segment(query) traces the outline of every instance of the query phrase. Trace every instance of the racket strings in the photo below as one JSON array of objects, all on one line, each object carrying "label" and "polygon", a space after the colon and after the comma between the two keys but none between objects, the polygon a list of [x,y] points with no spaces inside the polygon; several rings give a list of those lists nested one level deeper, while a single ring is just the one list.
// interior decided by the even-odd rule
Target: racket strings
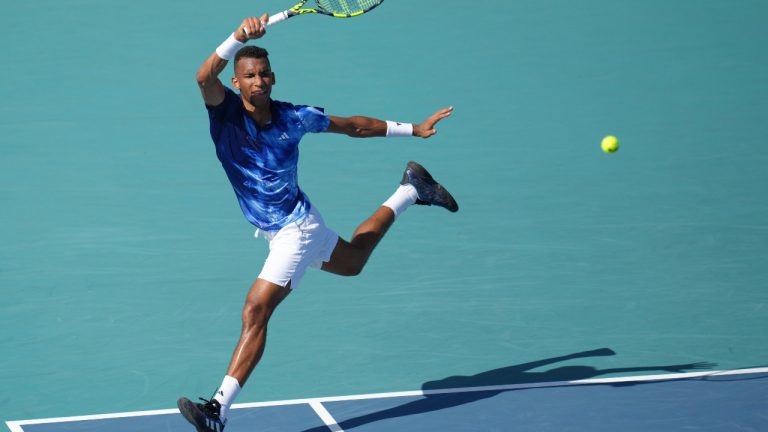
[{"label": "racket strings", "polygon": [[381,3],[384,0],[318,0],[317,3],[323,9],[331,13],[351,15],[367,11]]}]

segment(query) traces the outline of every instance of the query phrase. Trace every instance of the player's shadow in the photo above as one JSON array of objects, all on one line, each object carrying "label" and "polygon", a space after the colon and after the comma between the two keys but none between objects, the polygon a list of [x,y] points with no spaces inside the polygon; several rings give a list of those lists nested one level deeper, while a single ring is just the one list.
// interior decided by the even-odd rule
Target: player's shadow
[{"label": "player's shadow", "polygon": [[[359,426],[383,420],[442,410],[489,398],[512,389],[498,389],[449,392],[440,392],[449,389],[463,389],[476,387],[499,386],[522,384],[564,382],[587,379],[614,373],[631,373],[652,371],[679,372],[702,369],[711,369],[715,364],[703,362],[699,363],[640,367],[599,369],[589,366],[563,366],[540,372],[532,370],[548,365],[564,361],[582,358],[601,356],[612,356],[617,353],[608,348],[602,348],[491,370],[469,376],[453,376],[438,380],[424,383],[421,388],[425,393],[423,397],[401,405],[341,421],[338,425],[341,429],[347,431]],[[304,432],[327,432],[329,428],[323,426],[305,430]]]}]

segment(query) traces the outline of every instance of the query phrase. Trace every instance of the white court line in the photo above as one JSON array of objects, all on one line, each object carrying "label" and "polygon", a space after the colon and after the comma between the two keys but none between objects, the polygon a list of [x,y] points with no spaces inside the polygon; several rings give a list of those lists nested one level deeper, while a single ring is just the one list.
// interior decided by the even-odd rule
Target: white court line
[{"label": "white court line", "polygon": [[322,404],[320,401],[311,401],[310,405],[316,413],[323,421],[326,426],[328,426],[331,432],[344,432],[342,428],[338,424],[338,423]]},{"label": "white court line", "polygon": [[79,416],[40,419],[16,421],[7,421],[6,424],[12,432],[23,432],[21,426],[26,425],[42,424],[68,422],[96,420],[132,417],[148,416],[168,414],[179,414],[179,409],[164,409],[162,410],[142,411],[132,412]]},{"label": "white court line", "polygon": [[[331,415],[321,403],[333,402],[403,397],[415,397],[432,395],[488,391],[505,391],[523,389],[603,384],[679,380],[704,377],[764,373],[768,373],[768,367],[746,369],[666,374],[589,379],[570,381],[548,382],[445,389],[437,390],[393,392],[331,397],[311,398],[263,402],[234,404],[230,409],[241,409],[265,407],[307,404],[311,406],[324,422],[334,432],[343,432]],[[81,421],[160,415],[180,413],[177,409],[155,410],[54,418],[27,420],[5,421],[11,432],[24,432],[22,426],[27,425]]]}]

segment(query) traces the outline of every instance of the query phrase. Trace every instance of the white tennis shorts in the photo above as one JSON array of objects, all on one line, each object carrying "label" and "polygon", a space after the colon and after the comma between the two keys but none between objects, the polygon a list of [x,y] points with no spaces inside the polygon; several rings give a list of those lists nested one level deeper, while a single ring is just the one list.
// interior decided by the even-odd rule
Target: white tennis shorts
[{"label": "white tennis shorts", "polygon": [[308,215],[304,218],[288,225],[277,231],[257,231],[256,236],[262,235],[269,243],[269,254],[258,277],[283,287],[291,283],[291,289],[296,289],[305,272],[308,267],[320,268],[324,262],[329,260],[339,238],[338,234],[326,226],[318,210],[313,205]]}]

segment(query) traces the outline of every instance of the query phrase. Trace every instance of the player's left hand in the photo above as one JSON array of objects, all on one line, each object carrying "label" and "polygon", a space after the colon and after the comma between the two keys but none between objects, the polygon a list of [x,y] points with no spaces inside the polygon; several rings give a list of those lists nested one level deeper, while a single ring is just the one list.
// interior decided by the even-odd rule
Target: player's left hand
[{"label": "player's left hand", "polygon": [[437,131],[434,127],[439,121],[451,115],[454,107],[448,107],[438,111],[421,123],[413,126],[413,135],[423,138],[428,138],[437,133]]}]

